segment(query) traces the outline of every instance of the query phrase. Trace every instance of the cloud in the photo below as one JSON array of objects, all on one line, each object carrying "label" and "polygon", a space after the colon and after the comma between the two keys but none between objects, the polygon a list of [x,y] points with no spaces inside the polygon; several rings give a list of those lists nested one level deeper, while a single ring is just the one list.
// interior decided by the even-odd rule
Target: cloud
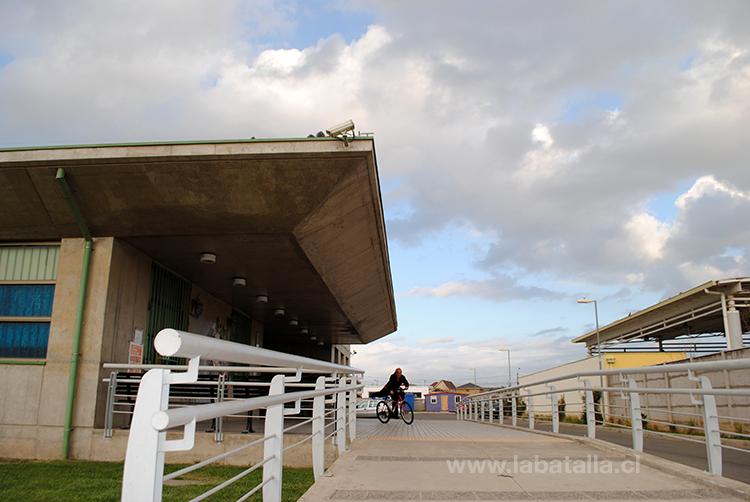
[{"label": "cloud", "polygon": [[459,340],[448,346],[437,345],[433,346],[413,345],[406,343],[394,343],[390,338],[359,347],[351,363],[355,366],[364,369],[370,378],[379,378],[381,385],[395,367],[400,367],[413,385],[426,385],[438,379],[449,379],[459,384],[473,380],[475,369],[478,383],[485,385],[507,385],[507,354],[497,351],[498,346],[511,348],[511,372],[514,380],[518,371],[525,374],[586,356],[585,347],[571,344],[568,338],[543,338],[517,340],[502,338],[491,338],[479,340]]},{"label": "cloud", "polygon": [[555,327],[543,329],[536,332],[530,336],[544,336],[548,335],[555,334],[559,335],[560,334],[568,331],[568,328],[560,326]]},{"label": "cloud", "polygon": [[477,297],[485,300],[498,301],[526,300],[535,299],[556,299],[564,296],[559,293],[543,288],[518,284],[515,280],[507,276],[499,276],[491,279],[481,280],[449,281],[433,287],[425,286],[418,286],[411,289],[406,293],[408,296],[445,298],[455,296]]},{"label": "cloud", "polygon": [[436,337],[434,338],[428,338],[420,340],[419,343],[421,345],[442,345],[452,343],[455,341],[455,337]]},{"label": "cloud", "polygon": [[[748,274],[747,247],[750,237],[747,195],[750,191],[745,138],[750,127],[750,2],[726,0],[718,10],[701,1],[601,2],[594,8],[587,1],[515,5],[487,2],[465,9],[450,3],[353,3],[371,12],[375,22],[349,43],[333,32],[307,47],[269,47],[264,37],[295,30],[294,9],[284,2],[131,2],[111,5],[93,1],[69,1],[62,6],[16,1],[0,6],[0,50],[6,62],[0,69],[0,140],[5,145],[75,143],[200,138],[303,136],[350,117],[363,130],[376,132],[381,179],[401,181],[399,190],[384,195],[387,207],[395,201],[409,209],[388,221],[388,237],[417,245],[426,235],[459,224],[495,238],[477,265],[489,280],[449,280],[408,290],[408,295],[442,297],[465,296],[493,300],[554,298],[558,293],[528,284],[541,274],[559,281],[674,292],[708,277]],[[687,182],[695,182],[677,201],[674,222],[648,209],[647,200]],[[565,115],[572,101],[591,95],[615,96],[614,104],[590,102],[573,120]]]}]

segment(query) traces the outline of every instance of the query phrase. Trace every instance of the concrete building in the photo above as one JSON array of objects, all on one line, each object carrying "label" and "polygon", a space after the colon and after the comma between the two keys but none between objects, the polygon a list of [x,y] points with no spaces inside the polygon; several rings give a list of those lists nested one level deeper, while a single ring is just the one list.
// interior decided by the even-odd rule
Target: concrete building
[{"label": "concrete building", "polygon": [[164,363],[152,350],[152,339],[160,329],[168,327],[346,364],[350,356],[348,345],[371,342],[396,330],[396,315],[373,138],[365,137],[344,142],[331,138],[226,141],[0,149],[0,450],[6,456],[33,458],[96,458],[101,441],[106,391],[104,363]]}]

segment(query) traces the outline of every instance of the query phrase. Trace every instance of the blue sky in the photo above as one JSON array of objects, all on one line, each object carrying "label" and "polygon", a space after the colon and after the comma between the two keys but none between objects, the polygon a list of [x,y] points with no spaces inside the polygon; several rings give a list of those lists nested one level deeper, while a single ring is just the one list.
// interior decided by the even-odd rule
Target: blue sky
[{"label": "blue sky", "polygon": [[360,130],[375,132],[399,322],[399,332],[358,350],[356,362],[378,379],[400,364],[414,380],[470,379],[476,366],[479,383],[506,383],[505,355],[495,349],[511,347],[514,371],[529,372],[584,356],[584,350],[568,341],[593,326],[593,308],[574,302],[580,294],[599,299],[602,325],[708,279],[746,274],[750,223],[736,215],[750,209],[750,182],[745,143],[750,122],[749,39],[746,28],[747,2],[728,0],[722,9],[707,11],[701,1],[603,3],[595,10],[585,1],[548,4],[476,2],[470,10],[449,2],[276,1],[211,3],[187,0],[173,4],[142,1],[113,5],[73,0],[60,7],[25,1],[0,7],[0,145],[80,143],[172,139],[303,136],[352,117]]}]

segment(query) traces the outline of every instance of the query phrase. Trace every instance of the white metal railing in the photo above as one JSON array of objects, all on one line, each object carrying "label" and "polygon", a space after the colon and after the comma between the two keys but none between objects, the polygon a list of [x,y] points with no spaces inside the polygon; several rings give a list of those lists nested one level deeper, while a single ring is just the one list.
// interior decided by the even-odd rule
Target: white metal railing
[{"label": "white metal railing", "polygon": [[[193,500],[202,500],[238,481],[258,469],[262,469],[262,481],[238,500],[245,500],[261,489],[264,501],[277,502],[281,501],[283,456],[285,451],[310,441],[314,476],[316,480],[323,474],[325,466],[325,440],[333,437],[339,453],[346,451],[346,435],[352,442],[356,437],[356,392],[364,387],[360,382],[363,371],[350,367],[165,328],[156,337],[153,344],[160,355],[190,358],[185,372],[175,372],[170,367],[153,367],[140,379],[128,441],[123,478],[122,501],[161,501],[163,481],[176,478],[246,450],[253,446],[263,445],[263,456],[260,460],[237,475],[213,487]],[[267,395],[236,400],[218,401],[174,407],[169,407],[169,390],[172,385],[197,383],[200,358],[218,361],[251,365],[254,372],[273,372]],[[263,437],[170,474],[164,475],[165,453],[190,450],[195,446],[196,423],[253,410],[265,410]],[[285,428],[285,417],[301,414],[303,402],[312,402],[311,417]],[[311,429],[310,434],[294,434],[302,439],[284,446],[284,434],[308,424]],[[181,439],[167,439],[167,430],[181,426],[183,433]],[[324,419],[333,414],[332,431],[328,435]],[[314,383],[303,383],[303,374],[318,375]],[[286,391],[291,386],[313,387],[309,390]],[[326,403],[333,404],[333,409],[326,411]],[[234,372],[241,367],[226,367]]]},{"label": "white metal railing", "polygon": [[[724,424],[746,424],[750,429],[750,418],[731,414],[719,415],[717,407],[717,397],[744,399],[744,409],[750,408],[750,388],[714,388],[708,376],[696,373],[721,372],[726,376],[731,371],[744,372],[742,381],[747,382],[750,359],[745,359],[671,364],[641,367],[580,372],[471,395],[460,402],[456,410],[456,419],[503,424],[507,416],[511,426],[518,426],[523,419],[530,430],[534,430],[538,421],[550,422],[552,433],[560,433],[561,407],[558,395],[573,392],[582,394],[583,408],[582,418],[587,427],[586,436],[595,439],[597,425],[630,429],[632,438],[632,450],[643,452],[645,422],[666,426],[670,430],[687,429],[691,435],[651,430],[647,432],[705,444],[708,473],[722,475],[722,449],[730,449],[750,454],[750,449],[723,443],[722,437],[750,441],[750,434],[744,433],[744,425],[737,430],[721,429]],[[643,404],[642,398],[650,395],[687,396],[696,413],[670,410],[666,420],[658,420],[648,417],[647,412],[653,411],[664,412]],[[673,387],[669,385],[676,375],[687,374],[687,380],[696,386]],[[662,375],[668,386],[647,386],[647,375]],[[618,377],[619,381],[615,385],[603,384],[606,377]],[[595,385],[589,377],[601,377],[602,384]],[[673,415],[687,416],[687,420],[677,421]],[[634,376],[641,375],[646,385],[640,384]],[[614,404],[618,395],[623,405]],[[595,402],[595,392],[601,398]]]}]

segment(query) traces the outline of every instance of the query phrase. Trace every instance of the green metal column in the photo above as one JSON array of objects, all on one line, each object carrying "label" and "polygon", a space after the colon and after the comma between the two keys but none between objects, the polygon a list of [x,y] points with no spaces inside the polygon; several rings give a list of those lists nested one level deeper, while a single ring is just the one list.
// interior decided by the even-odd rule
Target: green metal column
[{"label": "green metal column", "polygon": [[66,200],[85,239],[78,302],[74,330],[73,342],[71,352],[71,364],[69,374],[63,440],[63,457],[68,459],[70,450],[70,437],[72,430],[72,425],[77,383],[77,373],[80,356],[80,344],[85,306],[85,301],[87,290],[93,239],[92,238],[87,225],[74,198],[66,179],[64,170],[59,168],[56,175],[56,179],[60,185]]}]

